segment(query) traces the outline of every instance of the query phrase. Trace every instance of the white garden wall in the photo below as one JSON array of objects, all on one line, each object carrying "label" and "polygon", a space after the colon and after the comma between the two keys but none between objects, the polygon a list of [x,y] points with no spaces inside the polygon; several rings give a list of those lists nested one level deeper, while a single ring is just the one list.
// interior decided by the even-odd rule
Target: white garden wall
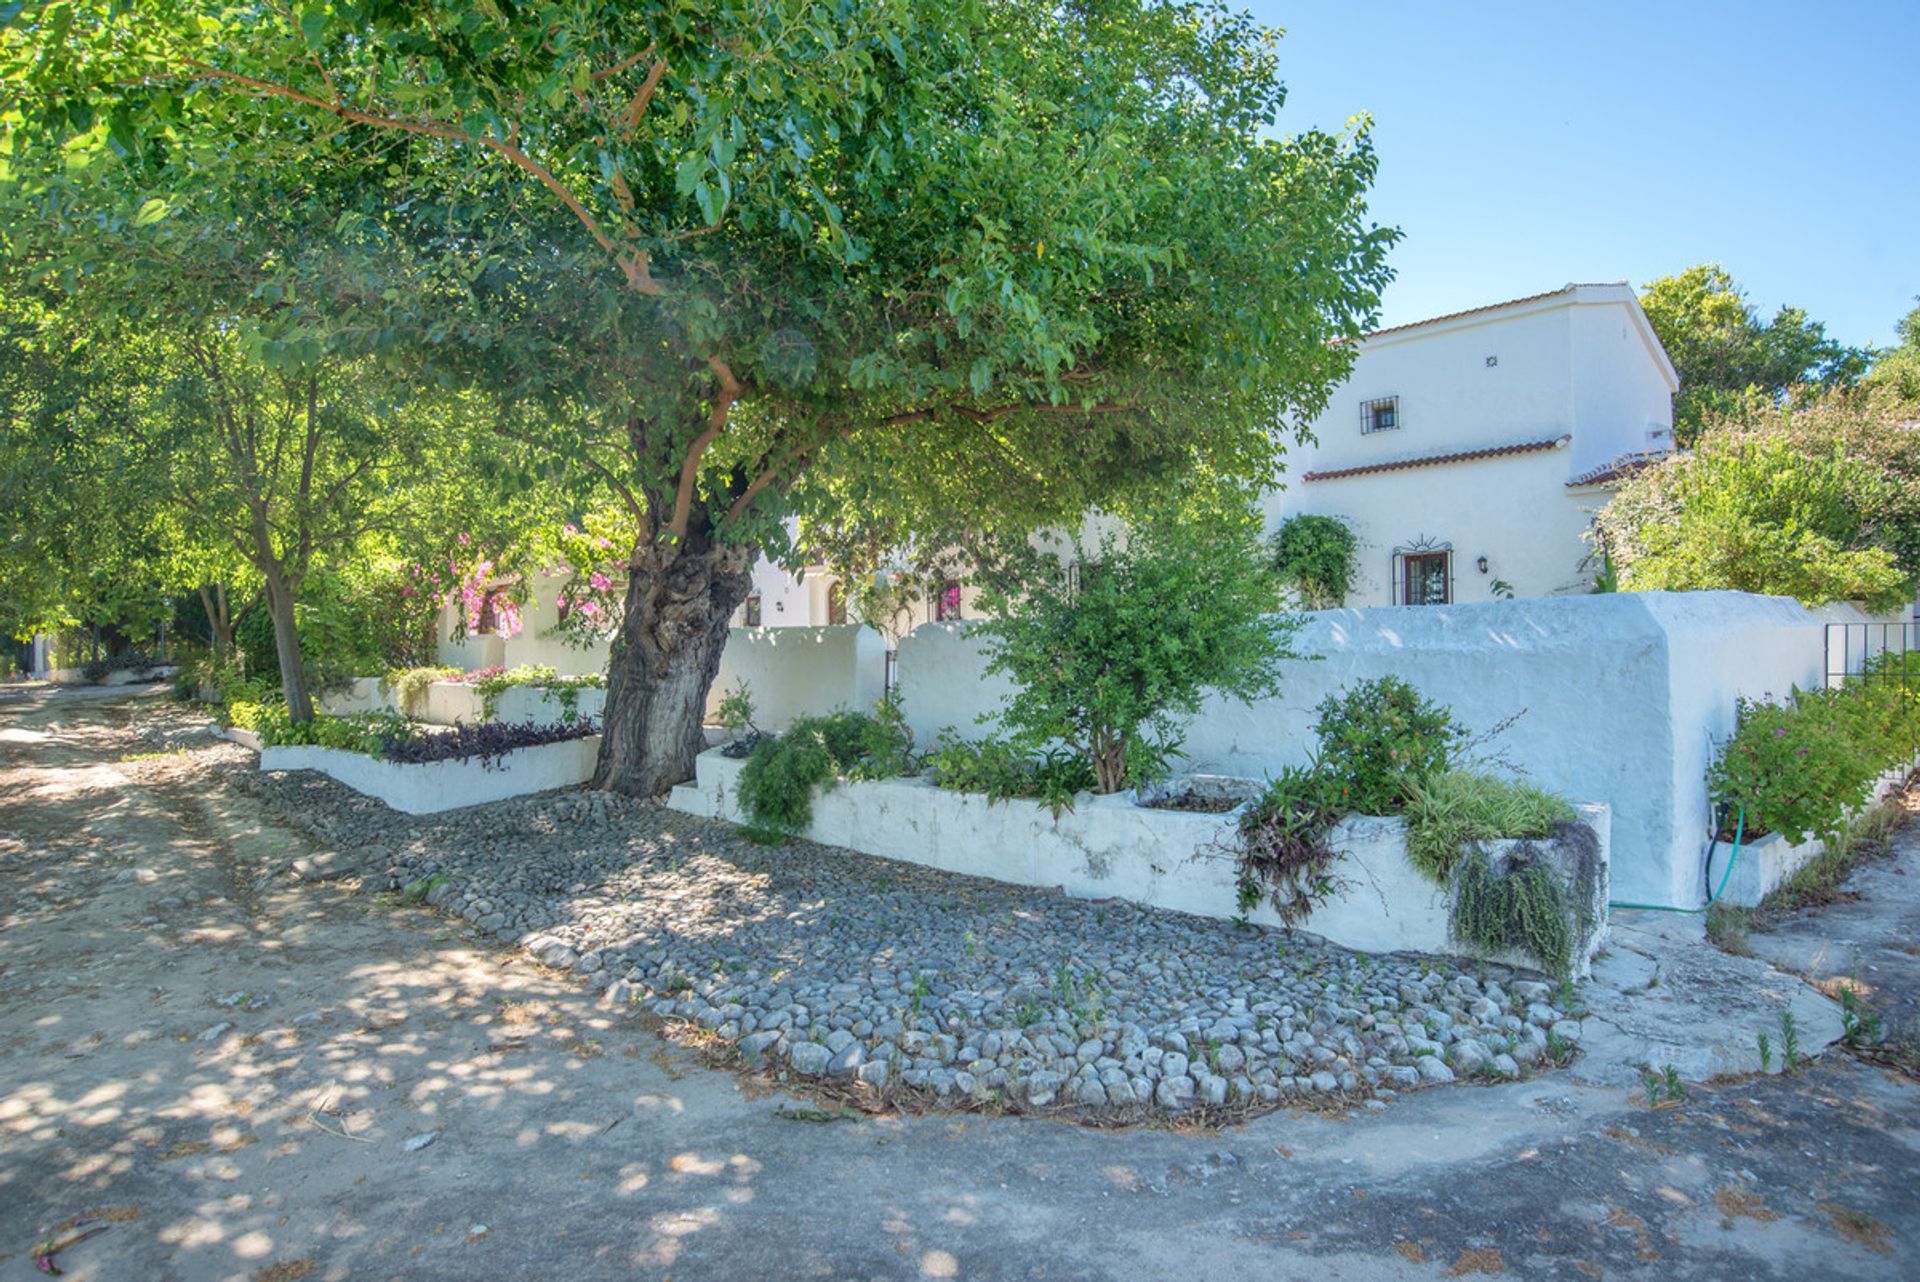
[{"label": "white garden wall", "polygon": [[263,770],[311,769],[324,773],[362,794],[379,799],[393,809],[412,814],[431,813],[583,784],[592,776],[600,737],[589,737],[519,749],[506,754],[497,765],[488,766],[475,759],[403,764],[377,759],[358,752],[309,746],[268,747],[261,750],[259,766]]},{"label": "white garden wall", "polygon": [[[1307,759],[1315,746],[1313,709],[1326,695],[1356,680],[1392,675],[1408,681],[1478,732],[1522,710],[1526,713],[1494,746],[1545,787],[1612,806],[1612,893],[1618,901],[1690,908],[1703,904],[1708,821],[1705,772],[1711,752],[1733,729],[1736,700],[1818,685],[1823,675],[1824,620],[1790,600],[1726,592],[1586,595],[1420,608],[1406,606],[1311,613],[1294,647],[1320,658],[1284,663],[1281,696],[1251,706],[1215,699],[1186,726],[1187,768],[1258,778]],[[979,714],[996,709],[1012,687],[1003,677],[986,678],[980,643],[962,624],[921,627],[900,643],[897,677],[907,716],[922,747],[944,726],[977,737]],[[1866,617],[1839,606],[1825,617]]]},{"label": "white garden wall", "polygon": [[[1117,898],[1223,920],[1242,917],[1237,894],[1237,813],[1207,814],[1141,807],[1130,793],[1078,797],[1075,807],[1056,816],[1047,806],[1027,800],[992,802],[986,796],[939,789],[921,777],[840,784],[815,796],[808,838],[888,858],[1021,885],[1055,888],[1080,898]],[[1336,857],[1328,871],[1338,889],[1300,927],[1342,946],[1367,951],[1442,954],[1458,950],[1449,940],[1448,893],[1421,876],[1406,858],[1404,820],[1355,816],[1340,822],[1328,838]],[[710,751],[696,760],[697,780],[674,788],[668,804],[684,812],[742,822],[736,787],[745,763]],[[1605,867],[1610,824],[1606,806],[1586,806],[1579,815],[1597,837],[1601,868]],[[1243,916],[1259,925],[1279,926],[1279,915],[1264,903]],[[1597,934],[1577,961],[1584,974]]]},{"label": "white garden wall", "polygon": [[707,713],[710,720],[722,698],[744,680],[751,689],[758,728],[778,732],[798,717],[829,712],[839,708],[867,711],[884,695],[886,643],[880,634],[862,624],[821,627],[731,628],[717,676],[708,694]]}]

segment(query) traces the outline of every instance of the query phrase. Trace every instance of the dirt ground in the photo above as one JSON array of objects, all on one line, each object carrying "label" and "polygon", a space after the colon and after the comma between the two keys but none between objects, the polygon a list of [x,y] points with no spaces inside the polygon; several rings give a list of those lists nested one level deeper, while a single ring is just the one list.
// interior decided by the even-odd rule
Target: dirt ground
[{"label": "dirt ground", "polygon": [[[1773,1279],[1914,1277],[1920,1230],[1920,1082],[1837,1052],[1793,1075],[1714,1084],[1665,1107],[1556,1073],[1520,1084],[1436,1088],[1343,1116],[1279,1113],[1219,1132],[1099,1131],[1043,1120],[950,1115],[823,1120],[819,1103],[743,1080],[597,1003],[598,995],[426,909],[281,872],[306,840],[273,823],[213,765],[240,752],[156,696],[0,688],[0,1278],[37,1276],[34,1255],[51,1241],[65,1275],[90,1281],[627,1278],[1335,1279],[1460,1277]],[[1857,913],[1848,934],[1892,988],[1920,977],[1911,937],[1878,950]],[[1911,824],[1899,857],[1920,864]]]}]

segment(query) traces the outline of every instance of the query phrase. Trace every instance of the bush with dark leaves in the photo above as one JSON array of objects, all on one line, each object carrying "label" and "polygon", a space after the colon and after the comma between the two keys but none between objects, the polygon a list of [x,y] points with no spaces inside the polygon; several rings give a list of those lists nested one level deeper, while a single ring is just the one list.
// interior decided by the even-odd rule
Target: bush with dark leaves
[{"label": "bush with dark leaves", "polygon": [[504,757],[516,750],[584,738],[600,733],[597,724],[588,718],[572,723],[462,723],[444,731],[397,734],[386,738],[381,757],[401,764],[421,764],[440,761],[477,759],[484,768],[504,769]]}]

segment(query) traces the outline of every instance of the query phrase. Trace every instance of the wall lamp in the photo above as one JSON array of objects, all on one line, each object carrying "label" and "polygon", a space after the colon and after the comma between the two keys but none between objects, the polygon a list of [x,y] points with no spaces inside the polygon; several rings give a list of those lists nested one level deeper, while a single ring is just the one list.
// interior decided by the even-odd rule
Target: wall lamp
[{"label": "wall lamp", "polygon": [[1477,558],[1477,568],[1480,573],[1485,574],[1489,571],[1489,560],[1487,556],[1482,555]]}]

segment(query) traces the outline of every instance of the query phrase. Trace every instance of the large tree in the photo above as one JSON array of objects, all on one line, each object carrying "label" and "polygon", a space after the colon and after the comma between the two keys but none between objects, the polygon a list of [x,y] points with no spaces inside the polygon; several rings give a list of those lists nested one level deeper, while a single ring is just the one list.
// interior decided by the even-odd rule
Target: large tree
[{"label": "large tree", "polygon": [[[634,517],[626,610],[614,648],[598,783],[648,794],[691,774],[706,692],[757,549],[780,550],[781,518],[795,508],[852,501],[1011,528],[1070,518],[1092,501],[1205,462],[1258,481],[1277,466],[1279,423],[1311,420],[1373,315],[1392,236],[1365,221],[1373,159],[1364,135],[1275,138],[1277,33],[1214,5],[1113,0],[1058,6],[915,0],[824,6],[808,0],[668,0],[662,3],[315,3],[292,8],[158,0],[27,7],[0,41],[0,119],[11,167],[0,193],[23,224],[64,229],[107,221],[120,236],[332,213],[355,267],[294,256],[274,286],[287,338],[405,353],[425,376],[482,382],[504,400],[539,404],[521,435],[535,449],[598,478]],[[47,257],[45,273],[114,270],[67,254]]]},{"label": "large tree", "polygon": [[1743,404],[1760,407],[1783,399],[1795,387],[1821,391],[1852,386],[1867,369],[1870,355],[1829,338],[1823,326],[1798,307],[1783,306],[1768,320],[1749,303],[1745,292],[1720,264],[1697,265],[1646,284],[1639,299],[1679,375],[1682,384],[1674,405],[1676,438],[1688,444],[1710,417],[1737,412]]}]

